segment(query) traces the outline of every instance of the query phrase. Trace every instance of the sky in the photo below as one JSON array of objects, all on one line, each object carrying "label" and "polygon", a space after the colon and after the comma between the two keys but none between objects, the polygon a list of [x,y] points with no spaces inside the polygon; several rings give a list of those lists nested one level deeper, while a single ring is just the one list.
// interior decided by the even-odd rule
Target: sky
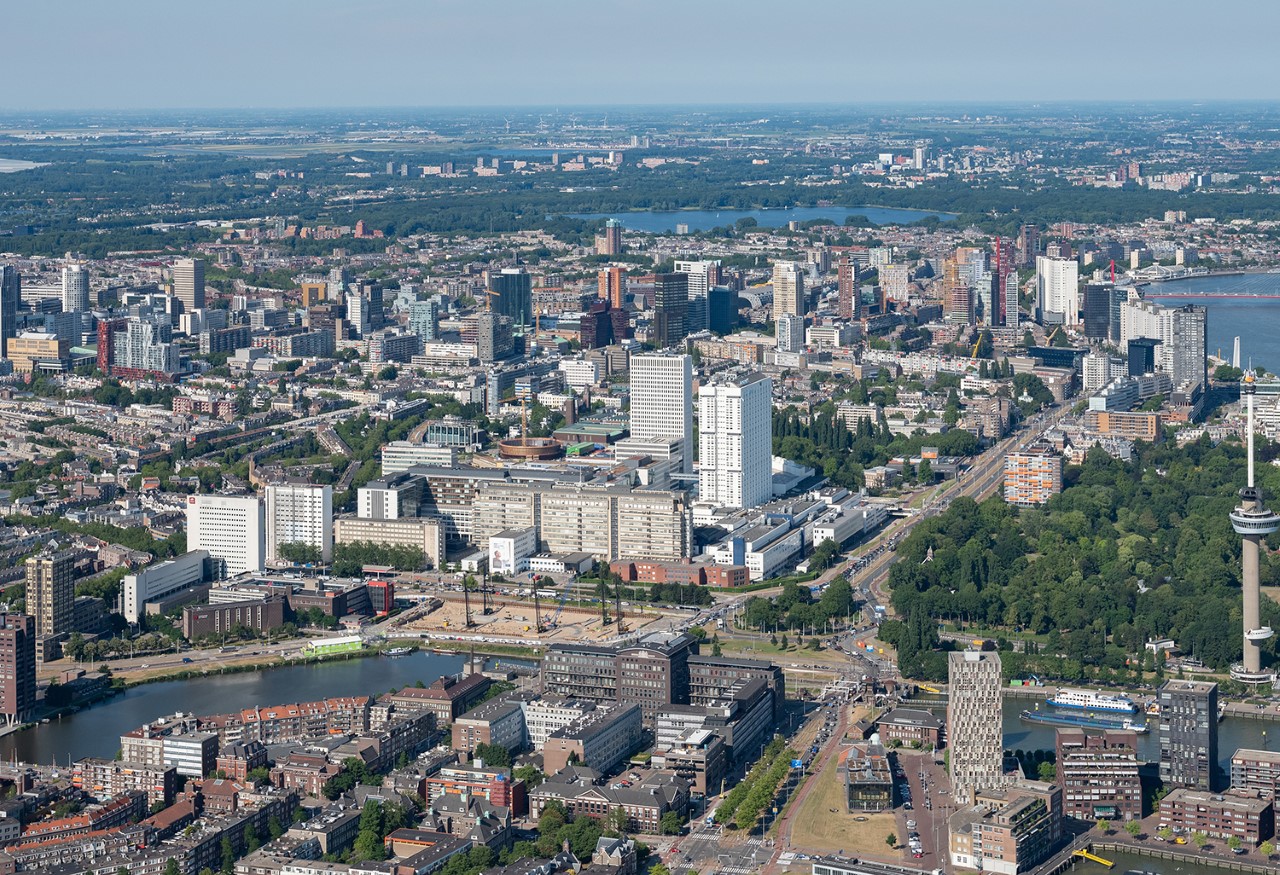
[{"label": "sky", "polygon": [[599,0],[553,3],[534,0],[4,0],[5,43],[0,68],[0,110],[689,104],[814,103],[1275,99],[1274,40],[1280,21],[1280,4],[1265,0],[1090,0],[908,0]]}]

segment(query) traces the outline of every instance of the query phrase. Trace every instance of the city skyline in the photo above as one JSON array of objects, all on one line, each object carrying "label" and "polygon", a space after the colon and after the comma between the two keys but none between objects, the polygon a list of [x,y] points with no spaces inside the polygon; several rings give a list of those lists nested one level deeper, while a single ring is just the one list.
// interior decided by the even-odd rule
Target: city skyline
[{"label": "city skyline", "polygon": [[[1216,6],[1218,16],[1249,15],[1250,28],[1203,29],[1196,33],[1195,56],[1172,58],[1168,46],[1185,44],[1187,15],[1201,10],[1190,2],[1132,4],[1122,10],[1096,0],[1078,4],[1056,38],[1045,38],[1055,23],[1035,9],[982,0],[961,7],[927,0],[887,38],[860,40],[856,53],[847,50],[848,31],[872,32],[867,8],[824,0],[811,0],[788,9],[792,21],[824,24],[798,31],[806,63],[794,64],[787,53],[754,53],[750,66],[726,64],[716,52],[702,60],[683,51],[672,31],[705,33],[730,46],[747,46],[776,27],[775,9],[762,3],[649,3],[643,15],[608,15],[569,21],[537,7],[504,2],[502,15],[461,3],[421,5],[399,0],[353,4],[285,2],[263,5],[236,0],[213,7],[181,6],[138,0],[125,6],[90,3],[26,4],[9,11],[12,29],[28,35],[8,50],[14,69],[39,65],[45,75],[25,81],[21,92],[0,94],[0,110],[414,106],[539,106],[778,103],[821,102],[1018,100],[1029,102],[1114,99],[1121,88],[1125,100],[1269,99],[1269,34],[1280,21],[1280,9],[1232,1]],[[1115,77],[1111,43],[1078,39],[1090,21],[1105,21],[1114,32],[1138,36],[1125,42],[1124,80]],[[354,54],[356,62],[325,75],[292,76],[292,70],[314,70],[314,57]],[[1003,50],[976,57],[955,33],[977,27]],[[619,64],[617,33],[625,29],[626,45],[645,46],[646,65]],[[489,46],[495,63],[472,65],[478,42]],[[46,47],[55,40],[62,50],[58,66],[45,64]],[[226,64],[228,56],[252,59],[253,63]],[[574,51],[546,52],[559,41]],[[200,40],[177,38],[183,32],[201,34]],[[911,63],[903,64],[903,48],[912,49]],[[94,64],[108,50],[112,64]]]}]

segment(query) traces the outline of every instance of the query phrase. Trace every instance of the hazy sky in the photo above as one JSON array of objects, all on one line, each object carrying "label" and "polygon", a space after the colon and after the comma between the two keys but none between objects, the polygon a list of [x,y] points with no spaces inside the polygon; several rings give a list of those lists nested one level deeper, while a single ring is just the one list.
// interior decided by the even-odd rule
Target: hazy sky
[{"label": "hazy sky", "polygon": [[5,41],[0,68],[0,109],[620,104],[1141,99],[1280,99],[1274,65],[1280,6],[1272,0],[877,0],[591,0],[555,3],[532,0],[3,0]]}]

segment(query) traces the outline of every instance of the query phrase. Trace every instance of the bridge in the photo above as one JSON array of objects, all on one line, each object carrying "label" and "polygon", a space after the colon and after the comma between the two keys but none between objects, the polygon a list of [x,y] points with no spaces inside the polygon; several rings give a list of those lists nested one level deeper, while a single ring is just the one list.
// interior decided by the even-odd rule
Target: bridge
[{"label": "bridge", "polygon": [[1280,294],[1265,294],[1218,292],[1192,293],[1188,292],[1149,292],[1146,297],[1154,298],[1199,299],[1280,299]]}]

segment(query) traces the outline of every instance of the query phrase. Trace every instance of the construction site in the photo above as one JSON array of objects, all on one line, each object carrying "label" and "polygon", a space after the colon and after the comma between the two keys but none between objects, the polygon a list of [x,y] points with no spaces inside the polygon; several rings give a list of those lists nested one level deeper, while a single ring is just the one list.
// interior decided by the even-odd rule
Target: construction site
[{"label": "construction site", "polygon": [[403,633],[426,633],[432,637],[474,639],[505,643],[530,644],[536,642],[550,643],[561,640],[607,642],[622,635],[640,632],[665,619],[656,609],[612,602],[590,607],[569,603],[562,593],[524,597],[495,593],[482,588],[470,591],[441,593],[430,601],[408,611],[393,621],[396,631]]}]

